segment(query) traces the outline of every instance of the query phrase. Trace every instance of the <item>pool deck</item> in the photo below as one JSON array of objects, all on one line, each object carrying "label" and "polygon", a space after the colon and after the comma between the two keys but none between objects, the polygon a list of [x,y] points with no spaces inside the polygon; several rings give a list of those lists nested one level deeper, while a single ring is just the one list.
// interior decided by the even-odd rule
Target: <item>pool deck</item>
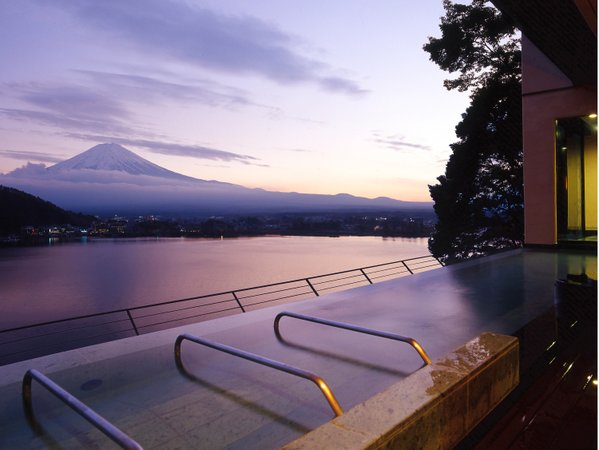
[{"label": "pool deck", "polygon": [[[574,251],[546,251],[525,249],[488,257],[374,285],[357,288],[312,299],[51,355],[0,367],[0,448],[117,448],[111,441],[40,387],[33,385],[33,408],[44,433],[35,433],[24,418],[19,385],[24,374],[30,367],[41,371],[139,442],[145,449],[195,448],[264,449],[280,447],[331,420],[333,413],[317,388],[308,381],[189,342],[182,342],[183,371],[176,366],[173,349],[175,340],[181,332],[197,335],[314,372],[327,381],[344,411],[366,400],[422,367],[423,363],[417,352],[407,344],[285,318],[281,322],[282,341],[273,333],[273,320],[278,312],[287,310],[414,337],[434,361],[485,331],[511,335],[554,308],[554,282],[570,273],[587,273],[596,279],[597,255]],[[555,318],[543,321],[537,347],[544,348],[557,338]]]}]

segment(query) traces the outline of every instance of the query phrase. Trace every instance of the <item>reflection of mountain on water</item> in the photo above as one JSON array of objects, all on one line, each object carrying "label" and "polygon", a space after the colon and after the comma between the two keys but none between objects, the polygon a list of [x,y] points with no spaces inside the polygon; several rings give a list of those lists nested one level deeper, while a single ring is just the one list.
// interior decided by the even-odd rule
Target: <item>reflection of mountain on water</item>
[{"label": "reflection of mountain on water", "polygon": [[431,203],[405,202],[384,197],[369,199],[345,194],[327,195],[273,192],[215,181],[208,181],[185,176],[156,165],[117,144],[100,144],[72,158],[47,168],[41,164],[29,164],[6,175],[0,175],[0,184],[10,186],[44,198],[64,208],[95,214],[112,214],[116,213],[202,215],[240,213],[343,211],[352,210],[431,210]]}]

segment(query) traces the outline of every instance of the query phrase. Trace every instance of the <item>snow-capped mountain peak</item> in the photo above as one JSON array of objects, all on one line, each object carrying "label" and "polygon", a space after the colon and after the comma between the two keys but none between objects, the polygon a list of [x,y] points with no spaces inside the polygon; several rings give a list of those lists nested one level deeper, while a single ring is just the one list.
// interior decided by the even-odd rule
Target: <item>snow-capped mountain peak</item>
[{"label": "snow-capped mountain peak", "polygon": [[110,171],[115,171],[127,173],[133,175],[143,175],[163,178],[180,179],[186,179],[191,180],[192,178],[176,173],[152,163],[120,145],[113,143],[106,143],[97,145],[69,159],[51,166],[47,170],[52,173],[67,171],[87,169],[87,170]]}]

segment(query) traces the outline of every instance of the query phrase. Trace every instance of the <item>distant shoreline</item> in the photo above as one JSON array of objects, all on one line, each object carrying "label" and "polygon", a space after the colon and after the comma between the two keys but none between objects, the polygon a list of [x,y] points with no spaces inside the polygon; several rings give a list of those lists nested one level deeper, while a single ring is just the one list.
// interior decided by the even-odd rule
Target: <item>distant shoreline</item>
[{"label": "distant shoreline", "polygon": [[429,235],[413,235],[353,233],[339,234],[324,233],[280,233],[220,235],[181,234],[177,236],[147,235],[130,235],[124,234],[120,235],[94,236],[40,236],[25,238],[21,238],[18,236],[0,236],[0,248],[31,247],[58,245],[70,243],[86,243],[92,241],[123,240],[147,240],[170,239],[207,239],[211,240],[268,237],[326,237],[330,238],[351,237],[369,237],[392,238],[412,238],[416,239],[429,238]]},{"label": "distant shoreline", "polygon": [[386,211],[376,212],[339,212],[302,214],[292,213],[269,215],[239,216],[218,216],[202,219],[189,219],[149,215],[128,217],[116,216],[105,218],[93,217],[85,224],[55,224],[35,225],[24,219],[16,226],[0,228],[0,246],[26,246],[100,238],[171,237],[204,238],[223,238],[277,235],[286,236],[323,236],[330,237],[353,236],[410,237],[428,238],[433,232],[436,220],[433,214]]}]

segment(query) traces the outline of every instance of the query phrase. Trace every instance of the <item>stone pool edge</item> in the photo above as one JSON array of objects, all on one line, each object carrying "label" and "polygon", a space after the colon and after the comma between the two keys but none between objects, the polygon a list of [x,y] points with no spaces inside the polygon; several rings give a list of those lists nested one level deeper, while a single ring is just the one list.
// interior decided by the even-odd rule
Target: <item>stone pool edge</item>
[{"label": "stone pool edge", "polygon": [[330,448],[354,450],[361,449],[377,449],[450,448],[457,444],[519,384],[519,342],[515,337],[485,332],[452,352],[445,355],[382,392],[357,405],[338,417],[284,446],[284,450],[296,450]]}]

